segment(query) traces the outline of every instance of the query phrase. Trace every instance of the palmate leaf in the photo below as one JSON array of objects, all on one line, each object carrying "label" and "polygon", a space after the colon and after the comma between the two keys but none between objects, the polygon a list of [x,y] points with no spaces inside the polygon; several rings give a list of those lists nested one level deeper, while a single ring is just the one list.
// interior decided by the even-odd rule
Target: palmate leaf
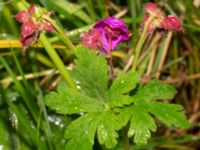
[{"label": "palmate leaf", "polygon": [[130,121],[130,127],[128,131],[128,136],[131,137],[134,135],[134,142],[137,144],[143,144],[147,143],[147,141],[151,136],[151,131],[156,131],[156,125],[153,119],[149,114],[143,107],[135,105],[132,106],[117,110],[119,114],[118,114],[117,118],[118,126],[119,129],[123,127]]},{"label": "palmate leaf", "polygon": [[107,87],[108,77],[108,70],[107,63],[105,59],[102,55],[97,55],[97,53],[93,52],[90,50],[82,46],[80,46],[77,48],[77,52],[76,54],[77,58],[76,62],[76,66],[73,70],[73,75],[81,89],[80,90],[87,95],[91,97],[96,98],[100,100],[105,100],[106,98]]},{"label": "palmate leaf", "polygon": [[160,99],[158,100],[165,100],[172,99],[176,93],[176,89],[172,86],[168,84],[164,83],[163,83],[160,81],[156,79],[151,81],[150,82],[142,87],[137,91],[133,97],[135,100],[136,101],[145,101],[143,100],[147,101]]},{"label": "palmate leaf", "polygon": [[131,104],[133,102],[133,98],[127,95],[124,94],[126,94],[135,88],[139,81],[139,78],[140,76],[138,72],[129,71],[128,73],[122,73],[116,78],[108,91],[108,101],[111,107],[122,107],[122,106]]},{"label": "palmate leaf", "polygon": [[[189,125],[184,115],[179,111],[183,108],[178,105],[155,102],[157,100],[172,99],[177,90],[172,86],[161,82],[157,80],[154,80],[143,86],[138,86],[139,82],[140,74],[136,72],[131,71],[127,73],[123,73],[118,76],[109,89],[107,88],[108,80],[108,69],[106,61],[101,55],[98,55],[94,52],[90,51],[86,48],[79,46],[76,55],[77,55],[76,66],[72,72],[73,76],[80,87],[80,92],[75,91],[67,87],[59,87],[57,92],[52,92],[44,98],[46,105],[62,114],[81,114],[81,116],[74,120],[67,128],[65,132],[65,138],[68,138],[66,149],[80,150],[92,150],[94,143],[95,135],[96,135],[100,144],[105,145],[106,148],[114,148],[117,143],[118,134],[117,131],[129,124],[128,136],[130,137],[134,136],[134,142],[137,144],[145,144],[151,136],[151,132],[156,131],[156,125],[154,119],[156,117],[169,127],[173,126],[180,127],[188,127]],[[133,95],[129,96],[130,90]]]},{"label": "palmate leaf", "polygon": [[103,109],[103,103],[87,96],[77,92],[65,86],[60,86],[59,88],[58,86],[57,92],[52,92],[46,96],[45,97],[45,104],[51,108],[52,109],[57,110],[55,111],[61,114],[73,114],[83,112],[93,112],[102,111]]},{"label": "palmate leaf", "polygon": [[66,146],[66,149],[80,150],[81,147],[81,150],[91,150],[94,143],[94,138],[96,131],[97,133],[98,139],[100,144],[104,144],[108,148],[112,148],[117,144],[117,140],[116,139],[118,136],[115,125],[116,124],[115,119],[112,115],[112,113],[108,111],[109,112],[101,112],[89,113],[80,117],[71,123],[68,127],[65,132],[65,137],[70,140],[69,141]]}]

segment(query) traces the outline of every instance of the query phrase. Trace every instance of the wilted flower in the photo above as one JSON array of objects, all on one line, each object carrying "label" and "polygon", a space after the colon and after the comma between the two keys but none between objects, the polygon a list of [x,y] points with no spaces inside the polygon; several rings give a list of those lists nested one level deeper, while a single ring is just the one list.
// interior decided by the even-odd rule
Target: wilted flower
[{"label": "wilted flower", "polygon": [[101,35],[99,31],[94,29],[90,29],[89,31],[81,34],[80,36],[82,40],[81,43],[82,44],[86,46],[91,49],[96,49],[94,50],[98,49],[101,49]]},{"label": "wilted flower", "polygon": [[44,19],[43,20],[42,15],[48,15],[45,11],[45,10],[39,7],[37,7],[33,5],[31,5],[28,10],[29,11],[22,11],[20,12],[15,16],[16,20],[22,23],[21,30],[20,41],[23,46],[24,51],[26,49],[39,38],[40,33],[44,30],[49,31],[54,31],[54,27],[48,22]]},{"label": "wilted flower", "polygon": [[89,32],[81,35],[82,41],[83,41],[82,44],[90,48],[93,48],[98,49],[105,55],[109,57],[112,50],[113,50],[122,42],[129,40],[129,36],[128,29],[125,23],[120,19],[118,19],[114,17],[108,17],[106,18],[101,20],[96,23],[93,27],[93,29],[89,30]]},{"label": "wilted flower", "polygon": [[152,19],[152,20],[149,25],[147,30],[148,32],[152,32],[157,29],[172,31],[183,31],[180,21],[174,16],[170,15],[171,16],[166,16],[164,12],[155,5],[157,4],[151,3],[147,3],[144,8],[144,11],[146,15],[144,17],[141,26],[144,27],[147,22],[151,17]]}]

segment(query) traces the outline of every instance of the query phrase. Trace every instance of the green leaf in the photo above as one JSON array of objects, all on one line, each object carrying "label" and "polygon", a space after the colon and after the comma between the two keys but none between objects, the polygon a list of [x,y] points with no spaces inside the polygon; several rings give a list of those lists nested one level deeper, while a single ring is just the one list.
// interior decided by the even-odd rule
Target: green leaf
[{"label": "green leaf", "polygon": [[186,116],[181,112],[179,111],[183,109],[184,108],[180,105],[176,104],[169,104],[157,102],[151,102],[153,103],[149,103],[144,104],[147,105],[148,109],[149,112],[153,114],[157,117],[168,126],[171,127],[173,125],[177,127],[181,127],[188,128],[190,125],[186,118]]},{"label": "green leaf", "polygon": [[159,100],[163,100],[172,99],[176,93],[176,89],[172,86],[168,84],[160,82],[160,81],[156,79],[154,80],[153,80],[138,90],[133,97],[135,100],[136,101],[147,101],[159,99]]},{"label": "green leaf", "polygon": [[111,86],[108,92],[109,97],[110,96],[115,95],[115,96],[124,94],[135,88],[138,82],[139,82],[139,77],[140,79],[139,73],[132,71],[127,72],[129,73],[121,73],[115,80]]},{"label": "green leaf", "polygon": [[76,55],[78,59],[76,61],[76,66],[73,70],[73,75],[77,82],[80,87],[80,90],[87,95],[93,98],[96,98],[100,100],[104,100],[106,99],[106,95],[108,78],[108,70],[107,63],[105,59],[102,55],[97,55],[97,53],[90,50],[82,46],[77,47],[77,51]]},{"label": "green leaf", "polygon": [[133,98],[127,95],[114,95],[110,97],[109,96],[109,101],[110,107],[123,107],[123,106],[131,104],[133,102]]},{"label": "green leaf", "polygon": [[102,113],[101,121],[98,126],[97,129],[97,133],[98,139],[100,144],[106,144],[104,145],[108,148],[114,148],[116,146],[117,142],[118,133],[116,131],[116,125],[117,123],[115,119],[116,119],[114,115],[109,111],[107,112]]},{"label": "green leaf", "polygon": [[106,112],[101,112],[89,113],[85,115],[80,117],[71,123],[65,131],[65,138],[69,139],[69,141],[66,146],[66,149],[80,150],[81,147],[81,150],[92,150],[92,146],[94,143],[94,137],[97,130],[97,134],[98,138],[100,144],[104,144],[108,148],[112,148],[117,144],[117,140],[116,139],[118,136],[115,125],[116,124],[115,119],[115,118],[111,113],[110,111]]},{"label": "green leaf", "polygon": [[151,132],[149,131],[156,131],[156,125],[153,119],[149,114],[142,106],[134,105],[121,109],[117,110],[119,114],[117,116],[118,129],[120,129],[126,125],[130,119],[130,127],[128,131],[128,136],[131,137],[134,135],[134,142],[137,144],[146,144],[148,139],[151,137]]},{"label": "green leaf", "polygon": [[132,116],[130,122],[130,127],[128,132],[128,136],[130,137],[134,135],[134,142],[137,144],[146,144],[148,139],[151,137],[151,132],[149,131],[156,131],[156,125],[153,119],[142,107],[134,105],[132,109]]},{"label": "green leaf", "polygon": [[81,147],[81,150],[92,150],[92,147],[94,143],[94,138],[96,131],[97,125],[98,125],[101,114],[102,113],[96,112],[98,113],[89,113],[85,115],[80,117],[71,123],[65,131],[65,138],[70,139],[66,146],[66,149],[69,150],[80,150]]},{"label": "green leaf", "polygon": [[56,112],[63,114],[71,114],[85,112],[93,112],[102,111],[103,109],[103,103],[87,96],[77,92],[65,86],[59,86],[57,92],[52,92],[49,94],[45,96],[45,104],[51,108],[52,109],[56,110]]}]

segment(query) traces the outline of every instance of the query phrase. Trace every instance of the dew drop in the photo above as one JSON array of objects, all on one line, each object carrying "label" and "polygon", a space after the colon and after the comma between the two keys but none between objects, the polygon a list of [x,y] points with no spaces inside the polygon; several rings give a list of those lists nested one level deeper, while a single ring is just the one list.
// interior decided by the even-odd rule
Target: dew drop
[{"label": "dew drop", "polygon": [[122,79],[121,84],[124,84],[126,82],[123,80]]}]

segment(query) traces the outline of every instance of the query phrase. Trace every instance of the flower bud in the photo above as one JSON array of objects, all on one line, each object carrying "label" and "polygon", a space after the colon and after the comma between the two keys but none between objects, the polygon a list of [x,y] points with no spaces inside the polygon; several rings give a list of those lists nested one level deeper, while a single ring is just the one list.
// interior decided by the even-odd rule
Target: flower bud
[{"label": "flower bud", "polygon": [[175,31],[181,31],[184,29],[182,29],[180,21],[174,16],[167,16],[165,20],[165,28],[166,30]]},{"label": "flower bud", "polygon": [[21,27],[21,33],[23,37],[26,37],[31,35],[31,33],[32,35],[35,30],[35,26],[34,22],[30,20],[31,21],[24,22]]},{"label": "flower bud", "polygon": [[146,4],[144,8],[144,12],[148,14],[152,14],[155,10],[156,12],[157,7],[156,4],[150,2]]},{"label": "flower bud", "polygon": [[46,22],[42,24],[44,25],[43,26],[45,30],[51,32],[55,31],[55,30],[51,23],[47,22]]},{"label": "flower bud", "polygon": [[15,15],[16,20],[23,23],[24,22],[28,21],[30,18],[30,14],[26,11],[23,11],[19,12],[19,13]]},{"label": "flower bud", "polygon": [[31,5],[28,10],[29,14],[33,15],[36,11],[36,9],[34,5]]},{"label": "flower bud", "polygon": [[32,43],[36,41],[37,37],[37,35],[36,34],[32,34],[32,35],[28,37],[24,37],[21,33],[20,37],[20,41],[23,47],[23,50],[26,50]]}]

